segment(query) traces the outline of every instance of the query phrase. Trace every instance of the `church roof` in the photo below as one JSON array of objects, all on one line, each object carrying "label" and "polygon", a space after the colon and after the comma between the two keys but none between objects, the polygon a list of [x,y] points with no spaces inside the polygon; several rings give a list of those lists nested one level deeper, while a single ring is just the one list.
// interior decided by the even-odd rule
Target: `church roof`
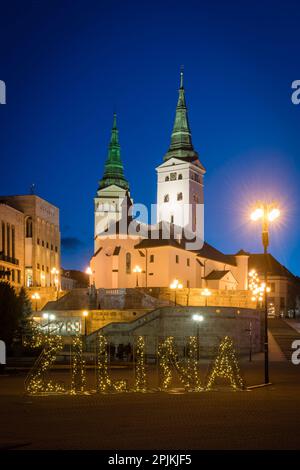
[{"label": "church roof", "polygon": [[230,272],[229,270],[212,270],[208,275],[204,277],[204,280],[221,280],[224,276]]},{"label": "church roof", "polygon": [[211,245],[206,242],[204,242],[203,246],[198,252],[198,256],[204,258],[211,259],[225,264],[229,264],[231,265],[236,266],[236,263],[235,256],[225,254],[215,248]]},{"label": "church roof", "polygon": [[[271,254],[267,254],[267,267],[268,275],[274,276],[278,276],[287,277],[295,280],[296,278],[289,270],[275,259]],[[250,254],[248,262],[249,270],[255,269],[258,273],[263,274],[265,269],[265,254]]]},{"label": "church roof", "polygon": [[116,118],[116,113],[114,113],[113,124],[109,146],[108,155],[105,164],[104,174],[102,178],[99,182],[99,188],[97,189],[102,189],[112,185],[115,185],[124,189],[129,190],[129,185],[124,175],[124,171],[123,164],[121,160],[120,147],[118,133]]},{"label": "church roof", "polygon": [[191,132],[189,124],[188,115],[185,97],[185,92],[183,82],[183,71],[181,71],[180,78],[180,82],[179,95],[176,109],[175,118],[171,139],[170,147],[164,157],[164,161],[166,161],[173,157],[188,161],[198,160],[198,154],[195,150],[192,143],[192,139]]}]

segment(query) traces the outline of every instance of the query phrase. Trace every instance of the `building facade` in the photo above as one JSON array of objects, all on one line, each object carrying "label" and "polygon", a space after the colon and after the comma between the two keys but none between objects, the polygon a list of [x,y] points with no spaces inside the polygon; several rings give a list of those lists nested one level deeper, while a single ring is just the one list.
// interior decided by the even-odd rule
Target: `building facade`
[{"label": "building facade", "polygon": [[[53,287],[60,288],[60,240],[59,217],[59,209],[45,200],[36,195],[30,195],[0,196],[1,207],[9,207],[11,212],[15,211],[18,215],[20,221],[20,225],[14,235],[15,245],[18,249],[18,259],[22,259],[20,279],[23,286],[28,287]],[[7,235],[4,243],[7,248],[11,242]]]},{"label": "building facade", "polygon": [[[107,160],[105,164],[104,175],[100,181],[95,201],[95,233],[94,254],[90,261],[91,281],[97,288],[113,289],[141,287],[169,287],[175,278],[179,280],[183,287],[193,288],[202,287],[225,290],[248,289],[248,255],[242,252],[232,255],[225,255],[204,241],[204,178],[205,170],[193,146],[188,117],[183,80],[183,74],[181,71],[179,93],[170,145],[161,165],[157,167],[157,182],[156,225],[146,225],[130,216],[133,203],[129,191],[129,183],[125,178],[121,159],[116,117],[114,118]],[[199,244],[188,243],[192,240],[199,240]]]},{"label": "building facade", "polygon": [[24,263],[25,259],[24,246],[25,237],[24,226],[24,214],[12,207],[4,203],[0,202],[0,227],[1,231],[0,242],[0,279],[8,281],[15,287],[20,287],[24,285]]}]

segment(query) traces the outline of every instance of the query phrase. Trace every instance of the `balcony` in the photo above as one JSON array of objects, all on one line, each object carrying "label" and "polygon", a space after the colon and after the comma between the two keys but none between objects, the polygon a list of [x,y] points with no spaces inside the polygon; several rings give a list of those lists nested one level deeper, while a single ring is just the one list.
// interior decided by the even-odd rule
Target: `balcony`
[{"label": "balcony", "polygon": [[0,252],[0,261],[4,261],[15,265],[19,265],[19,260],[15,258],[8,256],[4,254],[2,253],[4,252]]}]

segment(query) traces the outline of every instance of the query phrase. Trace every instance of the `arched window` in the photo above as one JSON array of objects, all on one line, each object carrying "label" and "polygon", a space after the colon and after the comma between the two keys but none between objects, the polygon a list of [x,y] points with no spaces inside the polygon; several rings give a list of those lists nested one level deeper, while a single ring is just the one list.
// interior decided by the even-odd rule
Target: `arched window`
[{"label": "arched window", "polygon": [[181,201],[183,199],[183,195],[181,191],[180,193],[177,194],[177,201]]},{"label": "arched window", "polygon": [[169,176],[166,176],[165,179],[165,181],[169,181]]},{"label": "arched window", "polygon": [[164,201],[165,203],[169,202],[169,194],[166,194],[164,197]]},{"label": "arched window", "polygon": [[127,252],[126,255],[126,273],[129,274],[131,273],[131,253]]},{"label": "arched window", "polygon": [[178,180],[182,180],[182,174],[179,174],[178,176]]},{"label": "arched window", "polygon": [[26,220],[26,238],[32,238],[32,218],[30,217],[29,216]]}]

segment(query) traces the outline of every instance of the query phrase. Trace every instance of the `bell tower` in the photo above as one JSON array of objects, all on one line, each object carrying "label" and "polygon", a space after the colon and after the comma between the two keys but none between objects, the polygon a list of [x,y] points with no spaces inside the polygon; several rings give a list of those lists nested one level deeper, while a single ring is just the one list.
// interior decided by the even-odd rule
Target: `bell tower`
[{"label": "bell tower", "polygon": [[124,175],[124,170],[121,158],[119,139],[117,125],[117,120],[116,113],[114,113],[112,129],[107,158],[105,163],[104,174],[102,178],[99,182],[97,193],[94,199],[94,226],[95,252],[97,249],[97,236],[104,232],[110,224],[117,222],[121,218],[122,212],[122,202],[129,194],[129,185]]},{"label": "bell tower", "polygon": [[198,155],[193,146],[191,133],[188,118],[183,79],[183,71],[181,69],[179,95],[175,115],[175,119],[169,148],[164,157],[164,162],[156,168],[157,174],[157,222],[165,221],[183,227],[190,227],[194,232],[196,229],[196,217],[199,213],[196,209],[201,206],[202,210],[204,202],[203,179],[206,170],[200,162]]}]

